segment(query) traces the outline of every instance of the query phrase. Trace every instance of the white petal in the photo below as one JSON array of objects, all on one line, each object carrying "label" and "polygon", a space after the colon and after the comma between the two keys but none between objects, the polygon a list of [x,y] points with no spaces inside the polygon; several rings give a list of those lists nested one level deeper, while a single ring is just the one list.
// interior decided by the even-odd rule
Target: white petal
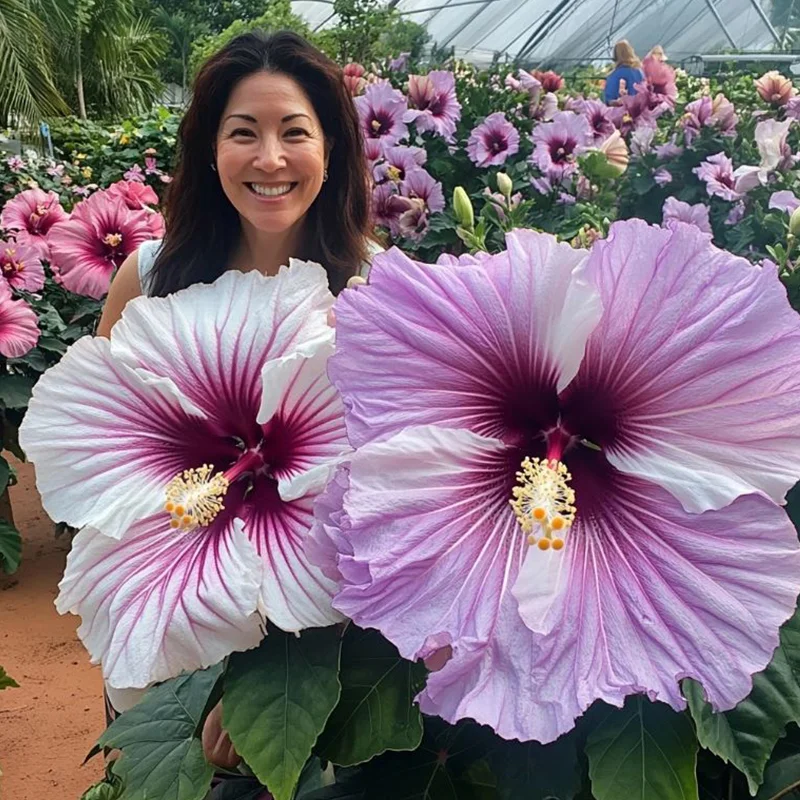
[{"label": "white petal", "polygon": [[174,677],[182,671],[202,668],[216,663],[230,653],[256,647],[262,637],[262,621],[257,612],[262,566],[254,547],[242,531],[242,523],[236,519],[225,529],[201,529],[193,533],[177,534],[169,528],[167,515],[157,515],[139,523],[117,541],[86,527],[75,539],[56,603],[59,613],[73,612],[83,617],[78,633],[96,663],[101,662],[106,681],[115,688],[139,688]]},{"label": "white petal", "polygon": [[72,346],[59,364],[47,371],[36,385],[20,434],[20,444],[36,467],[38,488],[45,508],[51,518],[78,527],[91,525],[107,535],[118,537],[136,520],[147,516],[163,505],[165,483],[186,466],[180,457],[182,437],[195,421],[204,419],[204,413],[180,393],[171,381],[114,361],[107,339],[85,337]]},{"label": "white petal", "polygon": [[253,414],[258,410],[261,399],[261,368],[267,359],[278,358],[317,341],[328,341],[332,335],[326,318],[334,300],[328,289],[326,272],[318,265],[294,261],[291,268],[282,268],[276,276],[266,277],[257,272],[226,271],[213,285],[197,284],[165,298],[139,298],[129,303],[112,333],[112,353],[129,363],[172,378],[184,394],[213,416],[225,413],[219,406],[227,406],[227,413]]}]

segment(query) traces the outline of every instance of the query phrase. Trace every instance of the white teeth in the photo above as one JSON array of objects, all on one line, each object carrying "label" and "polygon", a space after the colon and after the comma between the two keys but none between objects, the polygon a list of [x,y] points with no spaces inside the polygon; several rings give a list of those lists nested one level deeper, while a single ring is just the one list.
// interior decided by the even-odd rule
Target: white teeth
[{"label": "white teeth", "polygon": [[270,197],[283,195],[289,192],[293,188],[291,183],[273,186],[267,186],[254,183],[249,184],[257,194]]}]

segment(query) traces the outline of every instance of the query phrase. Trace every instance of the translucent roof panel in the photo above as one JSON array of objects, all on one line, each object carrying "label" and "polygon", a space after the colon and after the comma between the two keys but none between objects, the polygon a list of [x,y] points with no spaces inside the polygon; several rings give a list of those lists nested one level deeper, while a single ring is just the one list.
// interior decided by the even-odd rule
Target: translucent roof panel
[{"label": "translucent roof panel", "polygon": [[[671,61],[678,62],[691,56],[732,50],[761,51],[775,47],[775,34],[767,21],[772,9],[772,0],[399,0],[394,4],[401,14],[423,25],[437,44],[454,48],[457,55],[476,63],[486,63],[498,56],[505,59],[518,58],[536,64],[556,64],[562,67],[592,60],[608,62],[613,42],[627,38],[641,56],[658,43],[662,45]],[[332,4],[329,0],[295,0],[292,7],[315,28],[323,28],[335,23]]]}]

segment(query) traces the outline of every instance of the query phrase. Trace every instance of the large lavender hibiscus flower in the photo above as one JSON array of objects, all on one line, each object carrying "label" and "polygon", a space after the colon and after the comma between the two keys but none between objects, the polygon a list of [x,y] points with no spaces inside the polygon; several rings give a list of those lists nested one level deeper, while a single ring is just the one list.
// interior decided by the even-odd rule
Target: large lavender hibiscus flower
[{"label": "large lavender hibiscus flower", "polygon": [[333,301],[323,269],[316,265],[297,262],[274,277],[228,272],[212,285],[197,285],[166,298],[141,298],[130,303],[109,339],[85,337],[73,346],[61,361],[38,382],[20,435],[23,448],[36,465],[39,490],[49,515],[79,528],[57,599],[57,610],[82,615],[79,634],[113,688],[137,687],[215,663],[232,651],[254,647],[260,641],[265,618],[288,632],[327,624],[340,618],[330,605],[333,583],[307,561],[302,548],[312,521],[312,502],[327,480],[329,465],[348,449],[340,400],[326,377],[326,363],[333,346],[333,332],[325,320]]},{"label": "large lavender hibiscus flower", "polygon": [[687,224],[664,230],[631,221],[617,224],[588,256],[545,235],[522,230],[507,236],[507,252],[455,265],[421,266],[395,250],[376,258],[369,285],[342,298],[337,307],[337,349],[329,371],[345,403],[349,438],[359,448],[320,502],[313,557],[343,582],[333,605],[360,625],[379,629],[411,660],[439,651],[452,656],[420,695],[422,709],[451,721],[470,716],[508,738],[554,740],[597,698],[616,705],[638,691],[682,709],[681,678],[696,678],[716,709],[729,709],[750,692],[752,674],[767,665],[800,591],[800,546],[780,503],[800,472],[800,376],[796,369],[800,324],[772,267],[759,268],[715,248],[706,235]]}]

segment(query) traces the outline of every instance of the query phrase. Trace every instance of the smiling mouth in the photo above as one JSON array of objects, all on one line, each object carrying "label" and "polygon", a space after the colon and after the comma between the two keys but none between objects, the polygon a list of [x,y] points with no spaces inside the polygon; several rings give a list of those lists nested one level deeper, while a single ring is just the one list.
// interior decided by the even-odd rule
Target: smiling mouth
[{"label": "smiling mouth", "polygon": [[286,195],[290,192],[297,186],[297,182],[289,182],[281,184],[276,184],[268,185],[250,182],[245,184],[251,192],[261,197],[280,197]]}]

